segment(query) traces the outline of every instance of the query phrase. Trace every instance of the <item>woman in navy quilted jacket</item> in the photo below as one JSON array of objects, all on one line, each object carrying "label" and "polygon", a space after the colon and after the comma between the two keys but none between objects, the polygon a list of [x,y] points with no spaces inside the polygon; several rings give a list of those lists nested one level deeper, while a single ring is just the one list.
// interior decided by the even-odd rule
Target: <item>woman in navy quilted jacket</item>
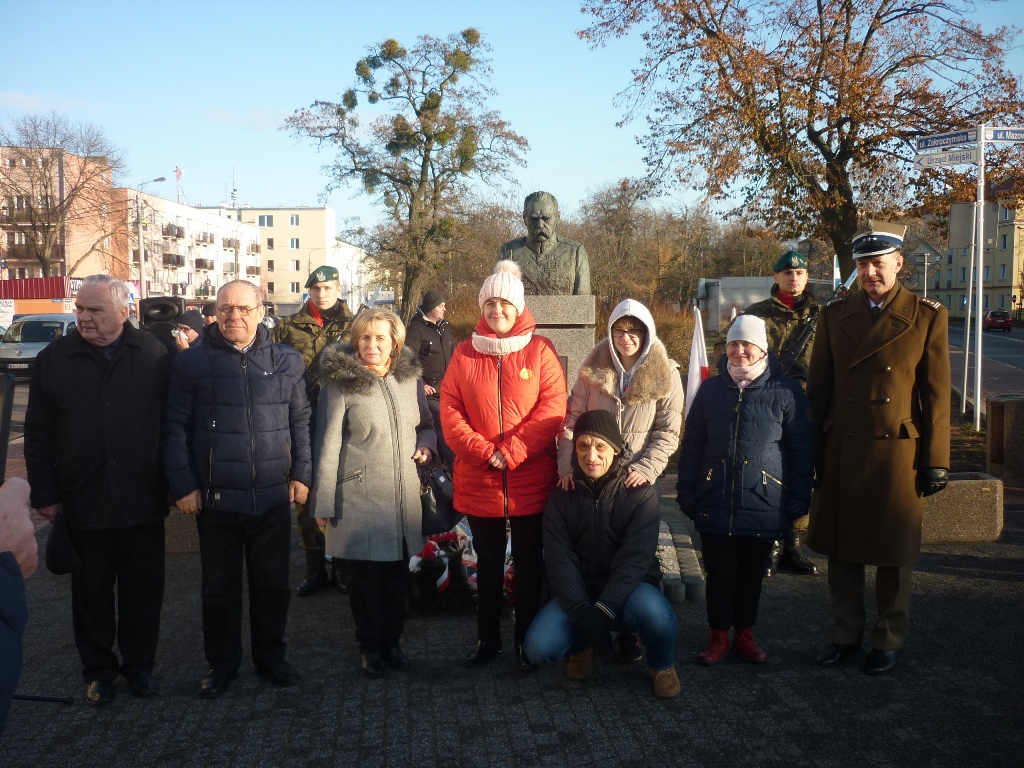
[{"label": "woman in navy quilted jacket", "polygon": [[764,320],[744,314],[729,328],[726,356],[719,361],[719,375],[701,383],[686,418],[680,456],[677,487],[679,508],[693,520],[699,535],[706,574],[706,604],[710,631],[706,647],[697,657],[701,665],[719,662],[729,650],[729,629],[734,628],[732,648],[743,660],[762,664],[769,658],[756,644],[753,633],[760,596],[764,561],[772,542],[787,535],[794,520],[808,513],[813,476],[814,438],[807,399],[798,383],[782,375],[778,360],[769,352]]}]

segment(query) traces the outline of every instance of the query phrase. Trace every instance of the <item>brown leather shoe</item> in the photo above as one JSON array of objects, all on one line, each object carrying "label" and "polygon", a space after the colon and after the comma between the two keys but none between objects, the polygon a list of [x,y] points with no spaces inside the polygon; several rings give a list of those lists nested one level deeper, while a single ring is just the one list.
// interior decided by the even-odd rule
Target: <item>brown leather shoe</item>
[{"label": "brown leather shoe", "polygon": [[655,695],[659,698],[672,698],[680,694],[681,686],[676,672],[675,665],[663,670],[648,670],[653,682]]},{"label": "brown leather shoe", "polygon": [[592,648],[588,648],[580,653],[569,657],[566,674],[569,679],[578,680],[582,680],[587,678],[592,674],[593,668],[592,658],[593,654]]}]

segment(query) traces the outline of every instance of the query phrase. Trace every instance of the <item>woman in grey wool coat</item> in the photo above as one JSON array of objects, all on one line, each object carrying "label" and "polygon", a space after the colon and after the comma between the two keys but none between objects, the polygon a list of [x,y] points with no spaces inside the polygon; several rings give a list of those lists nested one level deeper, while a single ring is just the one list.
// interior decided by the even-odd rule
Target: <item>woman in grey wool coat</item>
[{"label": "woman in grey wool coat", "polygon": [[385,309],[367,309],[355,316],[350,335],[353,346],[338,342],[324,349],[319,358],[317,374],[322,383],[314,447],[313,512],[325,534],[327,554],[349,560],[349,594],[363,670],[369,677],[380,677],[386,663],[394,669],[407,669],[410,662],[400,647],[409,576],[408,559],[424,547],[417,466],[430,461],[436,449],[434,428],[423,390],[417,356],[403,348],[405,329],[397,315]]}]

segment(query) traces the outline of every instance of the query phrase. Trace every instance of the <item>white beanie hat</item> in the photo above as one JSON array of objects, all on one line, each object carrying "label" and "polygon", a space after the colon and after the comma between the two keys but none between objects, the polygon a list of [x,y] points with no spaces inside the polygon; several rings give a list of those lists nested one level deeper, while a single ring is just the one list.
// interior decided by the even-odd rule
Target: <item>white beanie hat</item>
[{"label": "white beanie hat", "polygon": [[768,346],[765,323],[761,318],[753,315],[745,314],[737,317],[729,329],[727,336],[727,343],[735,341],[745,341],[756,346],[767,354]]},{"label": "white beanie hat", "polygon": [[517,312],[521,314],[525,307],[525,294],[521,270],[518,264],[511,260],[502,260],[496,263],[494,273],[485,279],[479,293],[479,306],[482,311],[485,302],[491,298],[502,298],[509,302],[516,308]]}]

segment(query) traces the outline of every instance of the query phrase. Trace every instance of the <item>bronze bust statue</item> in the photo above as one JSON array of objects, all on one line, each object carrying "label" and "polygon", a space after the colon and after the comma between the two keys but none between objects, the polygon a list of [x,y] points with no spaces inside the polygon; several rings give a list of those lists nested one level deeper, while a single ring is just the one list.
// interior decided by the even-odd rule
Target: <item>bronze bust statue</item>
[{"label": "bronze bust statue", "polygon": [[556,231],[559,219],[557,200],[548,192],[535,192],[526,197],[523,215],[528,235],[508,242],[500,247],[496,260],[509,259],[515,261],[522,270],[524,287],[528,295],[591,295],[589,258],[582,244],[556,236]]}]

